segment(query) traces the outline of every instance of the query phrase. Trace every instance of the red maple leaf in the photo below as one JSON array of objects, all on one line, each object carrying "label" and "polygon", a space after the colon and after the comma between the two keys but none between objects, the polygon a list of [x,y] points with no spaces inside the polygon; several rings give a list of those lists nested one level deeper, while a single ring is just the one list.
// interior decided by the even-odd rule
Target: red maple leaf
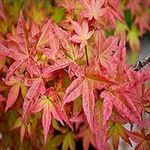
[{"label": "red maple leaf", "polygon": [[136,143],[137,143],[136,148],[135,146],[135,150],[149,150],[150,148],[150,134],[145,134],[144,129],[143,130],[142,128],[141,133],[137,132],[128,132],[128,136]]}]

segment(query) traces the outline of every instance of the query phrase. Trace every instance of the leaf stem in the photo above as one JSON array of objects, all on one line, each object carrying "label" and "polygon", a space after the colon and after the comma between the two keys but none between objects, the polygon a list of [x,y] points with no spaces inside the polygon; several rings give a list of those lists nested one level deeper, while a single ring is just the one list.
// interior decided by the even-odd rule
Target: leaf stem
[{"label": "leaf stem", "polygon": [[85,45],[85,50],[86,60],[87,66],[89,66],[89,62],[88,58],[87,47]]}]

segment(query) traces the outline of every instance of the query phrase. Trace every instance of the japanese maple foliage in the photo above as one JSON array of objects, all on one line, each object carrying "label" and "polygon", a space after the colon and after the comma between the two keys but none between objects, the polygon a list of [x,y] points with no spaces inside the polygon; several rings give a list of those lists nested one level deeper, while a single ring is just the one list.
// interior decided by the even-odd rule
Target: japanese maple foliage
[{"label": "japanese maple foliage", "polygon": [[[16,128],[20,128],[20,142],[22,146],[30,142],[32,149],[69,149],[75,150],[75,141],[81,140],[83,144],[83,149],[88,150],[91,145],[98,150],[108,150],[112,145],[115,150],[119,149],[120,139],[124,140],[129,146],[132,146],[132,142],[136,142],[137,144],[135,149],[139,150],[143,149],[147,150],[150,149],[149,138],[149,134],[145,133],[148,126],[150,118],[145,115],[149,113],[150,103],[150,90],[147,84],[150,79],[150,72],[148,67],[137,72],[133,71],[132,66],[126,62],[126,36],[124,32],[116,35],[107,35],[106,31],[109,27],[115,29],[116,21],[119,20],[124,23],[123,17],[118,6],[119,0],[82,0],[78,1],[74,0],[72,5],[69,0],[65,0],[64,5],[61,1],[59,5],[65,8],[67,13],[72,13],[72,15],[66,17],[64,21],[58,25],[50,19],[46,19],[41,26],[37,24],[31,19],[26,20],[21,10],[17,26],[14,33],[10,33],[0,41],[0,95],[1,113],[7,116],[1,120],[6,121],[10,117],[9,113],[14,111],[15,117],[8,126],[12,133]],[[141,129],[141,134],[133,130],[134,125]],[[136,19],[143,31],[148,25],[142,25],[138,19]],[[80,12],[74,15],[76,8],[80,6]],[[5,16],[2,9],[0,15],[5,21]],[[130,130],[126,128],[127,123],[131,126]],[[2,134],[9,131],[1,130]],[[11,143],[5,146],[11,148]]]}]

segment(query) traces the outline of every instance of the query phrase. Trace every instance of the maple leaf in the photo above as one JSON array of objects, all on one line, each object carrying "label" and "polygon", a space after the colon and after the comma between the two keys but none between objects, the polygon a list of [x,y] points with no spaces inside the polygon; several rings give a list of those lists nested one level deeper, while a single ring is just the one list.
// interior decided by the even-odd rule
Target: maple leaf
[{"label": "maple leaf", "polygon": [[96,20],[97,20],[105,14],[106,9],[101,7],[104,5],[104,0],[89,0],[91,1],[85,0],[80,0],[80,2],[81,2],[85,9],[81,14],[82,15],[86,18],[89,18],[87,19],[92,20],[94,18]]},{"label": "maple leaf", "polygon": [[19,92],[20,88],[18,84],[14,84],[9,91],[8,96],[8,98],[6,104],[5,113],[8,109],[9,108],[16,102],[14,101],[16,101],[19,94]]},{"label": "maple leaf", "polygon": [[26,120],[27,115],[29,115],[32,111],[33,104],[38,100],[40,96],[44,94],[46,89],[45,86],[43,79],[40,76],[39,78],[35,78],[31,80],[29,79],[25,79],[25,85],[30,87],[24,99],[25,99],[24,103],[23,104],[23,115],[22,117],[25,122]]},{"label": "maple leaf", "polygon": [[[114,95],[114,94],[110,92],[110,94],[108,91],[104,91],[101,93],[101,97],[104,98],[104,104],[105,108],[104,106],[103,116],[106,117],[102,119],[105,119],[103,125],[105,125],[107,120],[111,117],[110,116],[112,113],[113,105],[117,109],[121,116],[128,119],[132,122],[134,122],[140,125],[141,123],[141,118],[140,114],[136,109],[136,107],[131,100],[126,98],[121,95],[119,97],[119,94]],[[132,107],[133,109],[133,110],[131,109]],[[111,104],[111,108],[110,106]],[[129,108],[128,106],[129,104]]]},{"label": "maple leaf", "polygon": [[[60,108],[60,106],[58,102],[58,96],[56,92],[53,87],[49,88],[48,88],[45,92],[41,97],[41,98],[34,102],[35,101],[26,101],[25,104],[26,108],[26,112],[28,115],[34,113],[36,113],[42,110],[43,110],[43,113],[42,122],[44,130],[45,142],[46,142],[47,137],[51,124],[51,120],[53,116],[57,121],[61,122],[62,126],[63,124],[64,126],[63,119],[67,124],[73,131],[73,128],[69,121],[65,111],[63,109],[62,113],[59,108]],[[26,117],[24,111],[24,118]]]},{"label": "maple leaf", "polygon": [[97,101],[95,105],[94,114],[94,120],[93,135],[94,133],[96,143],[98,150],[104,149],[106,150],[110,149],[108,147],[108,145],[106,141],[107,129],[106,123],[104,126],[103,123],[103,105],[101,100],[100,99],[98,100]]},{"label": "maple leaf", "polygon": [[[69,41],[68,40],[69,37],[67,33],[62,29],[56,25],[54,27],[54,32],[58,33],[57,34],[57,37],[59,40],[60,41],[56,43],[59,44],[57,45],[61,44],[63,48],[62,51],[58,50],[55,54],[56,57],[53,60],[53,54],[52,49],[45,48],[43,51],[43,52],[51,61],[51,59],[55,62],[44,69],[42,75],[44,78],[48,78],[52,73],[58,70],[63,69],[67,67],[69,67],[68,71],[69,70],[73,70],[73,69],[75,65],[78,66],[77,61],[83,57],[83,53],[75,44],[75,46]],[[60,47],[58,46],[57,50]]]},{"label": "maple leaf", "polygon": [[145,12],[140,15],[136,16],[134,23],[135,21],[135,25],[136,23],[139,27],[140,31],[140,35],[143,35],[146,31],[150,29],[149,23],[144,20],[149,20],[150,16],[149,18],[149,13]]},{"label": "maple leaf", "polygon": [[80,43],[80,49],[84,48],[87,44],[87,40],[90,39],[94,31],[89,31],[89,28],[88,23],[85,19],[82,23],[81,27],[79,24],[80,23],[74,22],[76,21],[71,21],[72,26],[75,31],[77,34],[78,35],[74,35],[69,39],[72,41],[76,43]]},{"label": "maple leaf", "polygon": [[104,2],[110,3],[108,4],[115,9],[117,9],[118,4],[119,0],[108,0]]},{"label": "maple leaf", "polygon": [[[82,77],[80,78],[78,78],[72,82],[72,83],[66,90],[66,95],[64,97],[64,101],[63,105],[65,105],[65,104],[74,100],[82,94],[83,98],[83,109],[84,111],[91,128],[92,128],[93,121],[93,117],[94,103],[94,98],[93,91],[91,91],[91,87],[89,87],[89,84],[87,80]],[[84,93],[83,91],[84,88]]]},{"label": "maple leaf", "polygon": [[[43,95],[45,91],[46,90],[44,82],[42,78],[36,78],[32,79],[32,80],[30,84],[31,87],[29,89],[26,95],[26,98],[24,99],[30,99],[32,102],[32,100],[36,101],[42,93]],[[26,79],[26,82],[29,82],[27,80],[29,79]]]},{"label": "maple leaf", "polygon": [[[113,66],[117,64],[114,63],[112,65],[112,62],[114,58],[113,57],[115,56],[113,56],[116,52],[118,48],[118,38],[113,36],[111,36],[105,39],[105,38],[102,33],[101,31],[97,31],[96,33],[95,46],[96,51],[95,52],[96,58],[97,60],[100,64],[101,65],[103,66],[110,71],[110,70],[114,68]],[[111,73],[113,73],[112,71]]]},{"label": "maple leaf", "polygon": [[42,76],[45,78],[47,78],[52,74],[49,74],[60,69],[64,69],[66,67],[70,65],[68,64],[72,63],[67,59],[65,57],[60,59],[59,59],[55,61],[54,65],[50,65],[50,66],[43,70]]},{"label": "maple leaf", "polygon": [[137,143],[136,147],[134,148],[137,150],[144,150],[142,149],[147,150],[149,150],[150,148],[150,134],[145,134],[144,129],[143,130],[142,128],[141,133],[137,132],[128,132],[128,136],[136,143]]},{"label": "maple leaf", "polygon": [[108,130],[107,135],[107,139],[111,137],[112,137],[113,146],[115,150],[118,150],[118,148],[120,137],[127,143],[131,145],[132,147],[132,145],[129,139],[128,132],[123,126],[123,125],[118,123],[112,122],[111,123],[110,128]]},{"label": "maple leaf", "polygon": [[24,88],[24,85],[22,81],[20,80],[22,79],[20,79],[16,77],[17,78],[13,77],[15,78],[12,77],[10,81],[6,83],[10,86],[11,86],[10,90],[9,90],[7,99],[6,104],[5,112],[11,107],[13,106],[16,101],[19,94],[19,91]]},{"label": "maple leaf", "polygon": [[[126,52],[125,51],[125,35],[123,34],[120,41],[118,47],[117,45],[116,50],[112,57],[112,64],[110,64],[111,62],[108,62],[108,65],[110,65],[112,70],[113,70],[110,76],[108,76],[108,72],[107,75],[108,80],[110,77],[114,79],[118,84],[114,84],[113,88],[112,86],[113,92],[108,90],[102,91],[101,96],[102,97],[104,98],[103,103],[104,101],[103,120],[103,126],[104,126],[111,115],[114,107],[118,110],[119,113],[120,109],[120,105],[121,106],[127,107],[123,110],[125,110],[125,114],[121,117],[127,118],[132,121],[138,123],[136,124],[141,124],[141,120],[140,113],[137,109],[137,105],[133,102],[133,98],[129,97],[127,93],[125,95],[125,90],[126,92],[129,91],[130,88],[132,92],[132,88],[137,85],[139,85],[143,83],[147,80],[148,80],[148,76],[142,77],[141,79],[141,74],[138,81],[133,81],[133,77],[132,79],[129,79],[129,74],[128,76],[129,71],[127,71],[127,67],[125,61]],[[128,114],[130,111],[131,115],[134,111],[134,116],[132,116]],[[114,99],[116,99],[116,101],[114,100],[112,101],[114,95],[112,94],[116,94],[115,95]],[[106,86],[105,89],[107,89]],[[119,90],[116,89],[118,88]],[[122,112],[121,115],[123,114]]]},{"label": "maple leaf", "polygon": [[[146,84],[141,82],[141,84],[138,84],[133,88],[127,91],[129,92],[126,92],[126,98],[129,99],[132,97],[132,101],[136,107],[137,111],[142,114],[143,110],[144,112],[145,106],[149,103],[149,99],[150,91],[148,87],[146,87]],[[139,80],[140,82],[141,78],[144,78],[144,75],[143,77],[139,76],[139,73],[135,73],[134,71],[129,71],[131,72],[128,72],[130,80],[133,81],[135,78]]]},{"label": "maple leaf", "polygon": [[[6,81],[7,81],[21,66],[25,65],[27,68],[27,69],[31,75],[35,73],[39,75],[41,72],[38,65],[35,60],[33,56],[34,56],[35,51],[35,47],[38,40],[37,35],[34,37],[29,38],[29,32],[26,26],[25,21],[23,17],[22,11],[21,13],[18,21],[16,37],[11,37],[11,40],[7,40],[7,48],[6,46],[1,44],[1,49],[3,49],[4,53],[6,53],[7,56],[12,58],[15,60],[9,68],[8,72],[7,70]],[[29,43],[29,39],[30,41],[32,43]],[[34,64],[34,68],[33,66]],[[31,68],[33,69],[30,69]]]},{"label": "maple leaf", "polygon": [[73,46],[72,44],[67,41],[68,36],[67,35],[65,31],[60,28],[56,25],[55,24],[54,31],[57,32],[58,32],[58,38],[61,42],[63,49],[64,47],[63,51],[58,50],[59,49],[57,48],[58,52],[57,50],[57,52],[55,56],[56,56],[55,58],[51,56],[53,56],[53,54],[52,49],[45,48],[43,51],[43,52],[51,61],[51,58],[54,62],[54,63],[50,65],[43,70],[42,75],[44,78],[48,78],[52,73],[58,70],[63,69],[69,66],[70,66],[70,64],[75,62],[79,57],[80,59],[82,55],[83,57],[83,53],[78,50],[77,47]]},{"label": "maple leaf", "polygon": [[118,12],[115,12],[117,11],[112,8],[108,6],[105,7],[106,11],[106,12],[104,16],[107,21],[111,21],[110,22],[114,27],[115,25],[116,19],[121,20],[119,21],[123,22],[123,20],[121,16]]},{"label": "maple leaf", "polygon": [[82,95],[82,106],[86,117],[88,122],[91,129],[92,131],[93,129],[93,118],[94,112],[95,100],[93,91],[97,86],[97,88],[101,88],[105,86],[106,82],[108,85],[114,83],[99,75],[94,74],[96,75],[86,72],[88,73],[87,76],[84,74],[80,75],[79,77],[74,80],[73,81],[70,85],[66,90],[65,95],[63,99],[63,106],[67,103],[73,101],[81,95]]},{"label": "maple leaf", "polygon": [[75,145],[74,136],[73,132],[69,131],[70,132],[66,133],[65,137],[64,137],[62,145],[62,149],[65,150],[70,149],[71,150],[75,150]]},{"label": "maple leaf", "polygon": [[63,48],[65,49],[63,53],[61,54],[64,56],[62,56],[58,59],[55,60],[54,64],[53,64],[49,66],[44,69],[42,75],[44,78],[48,78],[51,74],[52,73],[58,70],[63,69],[67,67],[68,67],[68,73],[70,76],[75,74],[80,74],[80,71],[82,75],[83,69],[75,62],[83,56],[83,52],[78,49],[74,46],[65,40],[63,43]]},{"label": "maple leaf", "polygon": [[42,123],[44,130],[44,138],[46,143],[47,136],[50,128],[52,116],[58,121],[59,121],[63,124],[62,120],[61,115],[57,107],[56,108],[56,104],[53,101],[53,99],[49,97],[49,98],[45,96],[42,96],[39,100],[38,99],[32,108],[32,111],[30,112],[35,113],[41,111],[43,109]]},{"label": "maple leaf", "polygon": [[131,10],[132,14],[133,15],[137,15],[135,14],[141,11],[140,0],[132,0],[134,1],[130,1],[128,2],[126,7]]},{"label": "maple leaf", "polygon": [[82,111],[78,113],[73,117],[69,119],[71,120],[69,121],[79,123],[84,122],[85,118],[85,116],[83,112]]},{"label": "maple leaf", "polygon": [[118,44],[118,45],[115,50],[113,54],[112,53],[112,57],[111,60],[109,64],[111,69],[112,69],[111,74],[112,76],[115,80],[120,82],[121,81],[123,76],[124,76],[123,82],[124,81],[126,81],[128,77],[127,78],[127,73],[128,67],[126,63],[126,50],[125,43],[126,45],[125,40],[125,33],[122,33],[121,36],[121,38]]},{"label": "maple leaf", "polygon": [[139,32],[136,26],[132,26],[132,27],[127,36],[127,42],[128,40],[131,48],[134,52],[138,52],[140,49],[140,43],[139,36]]},{"label": "maple leaf", "polygon": [[39,34],[40,32],[40,30],[37,24],[33,21],[31,23],[31,36],[34,37],[34,36]]},{"label": "maple leaf", "polygon": [[56,54],[59,50],[59,44],[60,46],[59,38],[57,34],[59,34],[60,36],[61,32],[63,32],[57,25],[53,25],[51,21],[49,19],[48,21],[44,27],[42,29],[42,33],[38,41],[37,46],[38,47],[44,47],[42,46],[47,47],[42,50],[45,55],[48,56],[49,59],[55,60]]},{"label": "maple leaf", "polygon": [[64,42],[63,40],[63,45],[64,51],[63,51],[67,58],[70,60],[75,62],[76,61],[79,59],[81,59],[83,56],[83,52],[75,45],[74,45],[66,40]]}]

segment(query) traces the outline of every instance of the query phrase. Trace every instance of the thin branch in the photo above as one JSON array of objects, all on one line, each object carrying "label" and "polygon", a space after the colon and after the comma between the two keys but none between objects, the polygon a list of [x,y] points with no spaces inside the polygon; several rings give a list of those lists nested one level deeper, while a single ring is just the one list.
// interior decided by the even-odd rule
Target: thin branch
[{"label": "thin branch", "polygon": [[89,62],[88,58],[87,47],[85,47],[85,51],[86,59],[87,66],[89,66]]}]

